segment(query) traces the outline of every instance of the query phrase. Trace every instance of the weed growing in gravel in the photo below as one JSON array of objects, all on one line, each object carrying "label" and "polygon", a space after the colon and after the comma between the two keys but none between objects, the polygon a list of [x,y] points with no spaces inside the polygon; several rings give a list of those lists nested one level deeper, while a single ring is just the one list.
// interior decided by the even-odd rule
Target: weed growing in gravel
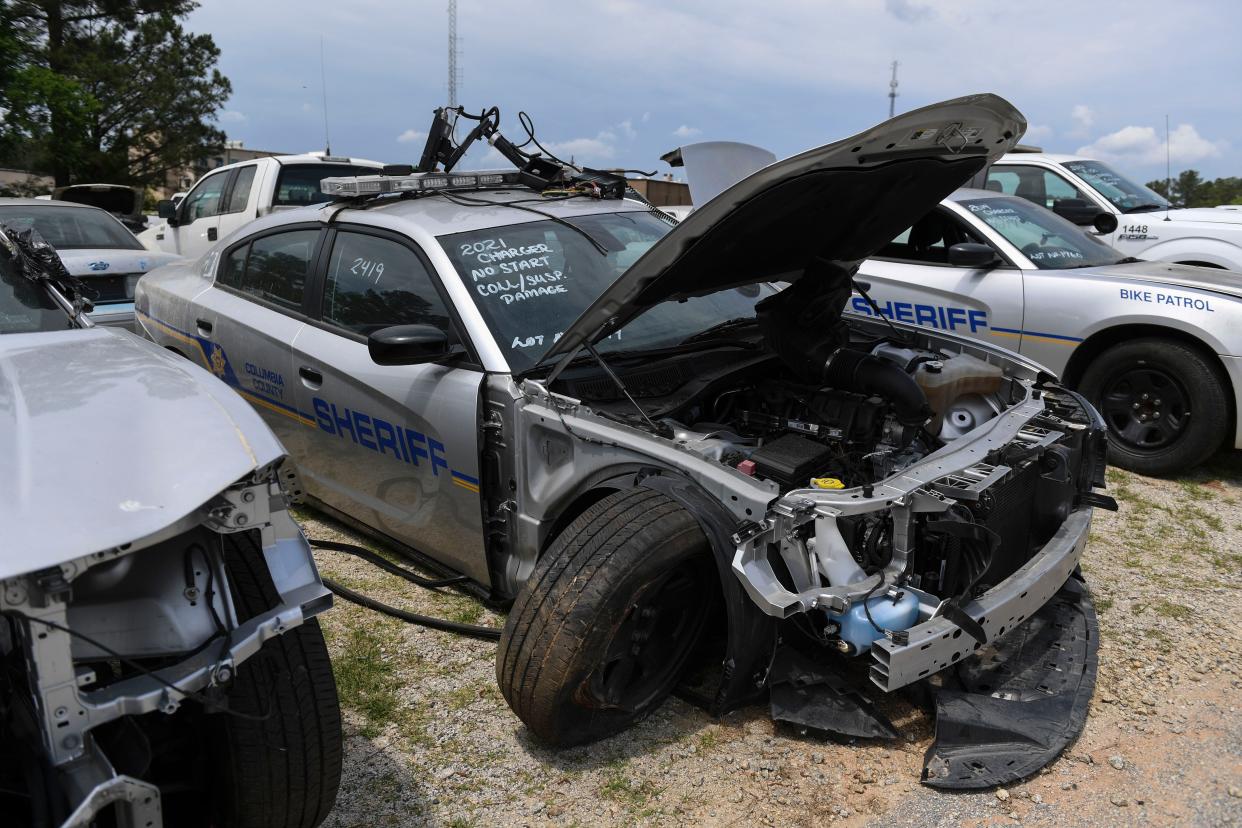
[{"label": "weed growing in gravel", "polygon": [[643,807],[663,790],[649,779],[638,783],[628,777],[623,767],[612,769],[601,785],[599,790],[601,796],[621,804],[630,810],[635,810]]},{"label": "weed growing in gravel", "polygon": [[341,629],[334,625],[325,625],[325,634],[333,651],[332,665],[342,705],[362,714],[366,720],[360,731],[365,738],[375,738],[387,724],[399,719],[404,709],[397,694],[402,684],[393,662],[384,658],[385,653],[394,654],[401,639],[393,624],[368,619],[368,625],[350,624]]},{"label": "weed growing in gravel", "polygon": [[1190,479],[1181,479],[1178,483],[1184,494],[1195,500],[1210,500],[1215,498],[1215,493],[1210,489]]}]

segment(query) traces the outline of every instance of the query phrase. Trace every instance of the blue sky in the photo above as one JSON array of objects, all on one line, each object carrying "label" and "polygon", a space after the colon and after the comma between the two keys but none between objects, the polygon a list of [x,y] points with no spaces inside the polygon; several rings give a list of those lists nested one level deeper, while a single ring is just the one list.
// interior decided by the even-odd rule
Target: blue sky
[{"label": "blue sky", "polygon": [[[1106,159],[1143,181],[1164,176],[1166,114],[1170,117],[1173,172],[1194,167],[1208,177],[1242,174],[1242,5],[1232,2],[1131,2],[1123,3],[882,0],[591,0],[459,1],[460,102],[471,110],[500,106],[505,135],[519,138],[518,110],[531,114],[541,143],[582,163],[670,171],[657,158],[672,147],[701,140],[740,140],[765,146],[781,156],[852,134],[887,117],[889,62],[900,60],[898,111],[973,92],[997,92],[1015,103],[1031,122],[1026,142]],[[393,162],[416,161],[432,109],[446,100],[447,3],[443,0],[260,0],[205,0],[187,23],[191,31],[211,33],[222,52],[220,65],[235,90],[220,118],[221,128],[250,147],[295,152],[323,148],[320,67],[320,36],[326,59],[329,127],[334,152]],[[493,162],[479,151],[473,163]]]}]

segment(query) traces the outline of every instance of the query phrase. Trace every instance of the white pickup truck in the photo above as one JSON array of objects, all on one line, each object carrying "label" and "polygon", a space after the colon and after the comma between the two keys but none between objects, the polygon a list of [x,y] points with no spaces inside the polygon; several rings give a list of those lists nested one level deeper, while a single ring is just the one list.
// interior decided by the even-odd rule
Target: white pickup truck
[{"label": "white pickup truck", "polygon": [[378,172],[384,166],[380,162],[316,153],[312,154],[264,157],[220,167],[204,175],[180,202],[162,201],[157,205],[160,221],[137,236],[146,248],[153,251],[173,253],[191,259],[198,257],[217,241],[253,220],[276,210],[304,206],[328,199],[320,190],[320,180],[332,176],[351,176]]},{"label": "white pickup truck", "polygon": [[[1011,152],[977,175],[970,186],[1023,197],[1083,226],[1095,225],[1102,240],[1123,253],[1141,259],[1242,270],[1242,210],[1223,208],[1170,208],[1167,200],[1147,187],[1130,180],[1102,162],[1081,157],[1037,152]],[[1116,228],[1108,231],[1111,221],[1096,222],[1103,213],[1116,217]]]}]

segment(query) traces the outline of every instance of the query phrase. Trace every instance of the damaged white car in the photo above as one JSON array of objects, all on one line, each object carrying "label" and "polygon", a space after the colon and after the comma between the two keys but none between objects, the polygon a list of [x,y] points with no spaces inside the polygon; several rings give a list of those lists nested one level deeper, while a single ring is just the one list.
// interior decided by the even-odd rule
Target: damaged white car
[{"label": "damaged white car", "polygon": [[304,538],[286,510],[281,473],[285,450],[248,405],[205,372],[124,331],[91,325],[79,281],[67,274],[54,249],[32,230],[19,233],[0,225],[0,650],[0,821],[6,825],[51,826],[314,828],[326,817],[335,799],[341,767],[340,715],[328,654],[314,616],[332,605]]},{"label": "damaged white car", "polygon": [[[675,226],[601,171],[563,169],[502,139],[495,110],[467,118],[519,171],[445,172],[462,153],[438,120],[420,168],[322,182],[337,204],[260,219],[195,263],[166,268],[140,281],[137,311],[149,337],[207,365],[251,400],[280,432],[316,505],[472,581],[482,595],[512,604],[496,661],[504,697],[536,738],[562,747],[614,734],[648,714],[676,688],[715,713],[767,697],[778,719],[821,730],[882,737],[895,732],[866,696],[913,686],[935,689],[940,733],[928,761],[927,782],[954,788],[990,785],[1033,773],[1080,730],[1094,682],[1096,634],[1089,596],[1076,574],[1104,473],[1105,427],[1090,405],[1019,355],[944,333],[842,316],[860,263],[1016,142],[1026,125],[1020,113],[999,97],[980,94],[913,111],[851,138],[772,164],[726,190]],[[951,406],[969,396],[989,412],[965,434],[943,426]],[[870,660],[870,681],[850,682],[854,657]]]}]

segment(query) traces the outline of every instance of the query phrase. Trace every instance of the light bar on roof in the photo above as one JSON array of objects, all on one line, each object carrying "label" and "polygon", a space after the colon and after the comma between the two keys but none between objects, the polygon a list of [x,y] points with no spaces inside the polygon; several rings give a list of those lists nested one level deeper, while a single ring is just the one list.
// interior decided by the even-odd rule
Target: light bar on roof
[{"label": "light bar on roof", "polygon": [[432,172],[390,176],[382,175],[373,175],[346,177],[327,177],[321,180],[320,188],[323,193],[338,198],[349,198],[396,193],[457,189],[474,189],[520,183],[520,175],[517,171],[487,170],[465,173],[442,173]]}]

